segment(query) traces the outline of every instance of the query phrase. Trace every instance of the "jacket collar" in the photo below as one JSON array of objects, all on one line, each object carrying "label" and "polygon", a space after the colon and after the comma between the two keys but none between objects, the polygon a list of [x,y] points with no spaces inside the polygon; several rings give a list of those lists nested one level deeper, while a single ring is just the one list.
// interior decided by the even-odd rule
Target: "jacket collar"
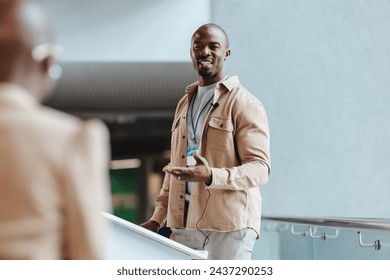
[{"label": "jacket collar", "polygon": [[238,76],[231,76],[230,78],[226,80],[221,82],[220,84],[221,84],[227,88],[229,92],[239,84],[239,81]]},{"label": "jacket collar", "polygon": [[[237,76],[231,76],[231,77],[224,81],[220,82],[216,85],[216,89],[214,98],[213,103],[216,103],[222,93],[226,93],[229,92],[239,84],[239,80]],[[194,82],[186,87],[185,92],[186,93],[189,100],[191,100],[193,96],[196,92],[198,86],[198,82]],[[224,91],[223,88],[227,88],[227,91]]]}]

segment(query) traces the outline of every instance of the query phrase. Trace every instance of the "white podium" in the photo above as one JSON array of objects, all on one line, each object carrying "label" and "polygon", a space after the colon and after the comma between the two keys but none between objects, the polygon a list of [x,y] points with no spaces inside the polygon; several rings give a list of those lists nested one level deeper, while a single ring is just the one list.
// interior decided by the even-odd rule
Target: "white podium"
[{"label": "white podium", "polygon": [[145,229],[132,223],[108,213],[103,213],[109,225],[108,247],[107,250],[106,259],[117,260],[128,260],[132,259],[139,260],[160,260],[169,259],[173,260],[196,259],[207,259],[208,253],[207,251],[200,251],[194,250],[158,234]]}]

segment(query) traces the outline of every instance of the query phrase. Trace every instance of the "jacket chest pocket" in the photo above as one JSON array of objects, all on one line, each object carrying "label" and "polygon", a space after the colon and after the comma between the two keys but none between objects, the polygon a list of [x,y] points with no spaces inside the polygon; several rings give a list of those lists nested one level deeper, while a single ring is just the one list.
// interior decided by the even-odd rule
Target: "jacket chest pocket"
[{"label": "jacket chest pocket", "polygon": [[234,149],[233,132],[233,124],[229,120],[225,119],[215,118],[211,118],[208,124],[207,138],[207,142],[206,146],[209,148],[221,151],[230,151]]}]

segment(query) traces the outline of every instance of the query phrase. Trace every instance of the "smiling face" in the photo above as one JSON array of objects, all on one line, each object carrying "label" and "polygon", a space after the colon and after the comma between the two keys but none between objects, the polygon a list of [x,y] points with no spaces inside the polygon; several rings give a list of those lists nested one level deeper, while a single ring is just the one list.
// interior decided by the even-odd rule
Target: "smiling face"
[{"label": "smiling face", "polygon": [[194,34],[192,38],[190,52],[194,69],[198,72],[198,77],[199,85],[204,86],[215,83],[223,79],[226,74],[226,72],[224,67],[225,61],[230,54],[230,50],[228,48],[228,40],[226,34],[217,26],[210,24],[200,27]]}]

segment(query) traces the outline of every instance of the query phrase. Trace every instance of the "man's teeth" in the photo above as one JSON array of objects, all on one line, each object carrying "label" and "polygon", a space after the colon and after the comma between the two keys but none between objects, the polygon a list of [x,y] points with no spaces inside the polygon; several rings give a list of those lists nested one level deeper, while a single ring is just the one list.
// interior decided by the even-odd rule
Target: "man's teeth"
[{"label": "man's teeth", "polygon": [[201,59],[200,58],[199,63],[204,64],[211,64],[212,62],[212,60],[208,60],[207,58],[207,60]]}]

